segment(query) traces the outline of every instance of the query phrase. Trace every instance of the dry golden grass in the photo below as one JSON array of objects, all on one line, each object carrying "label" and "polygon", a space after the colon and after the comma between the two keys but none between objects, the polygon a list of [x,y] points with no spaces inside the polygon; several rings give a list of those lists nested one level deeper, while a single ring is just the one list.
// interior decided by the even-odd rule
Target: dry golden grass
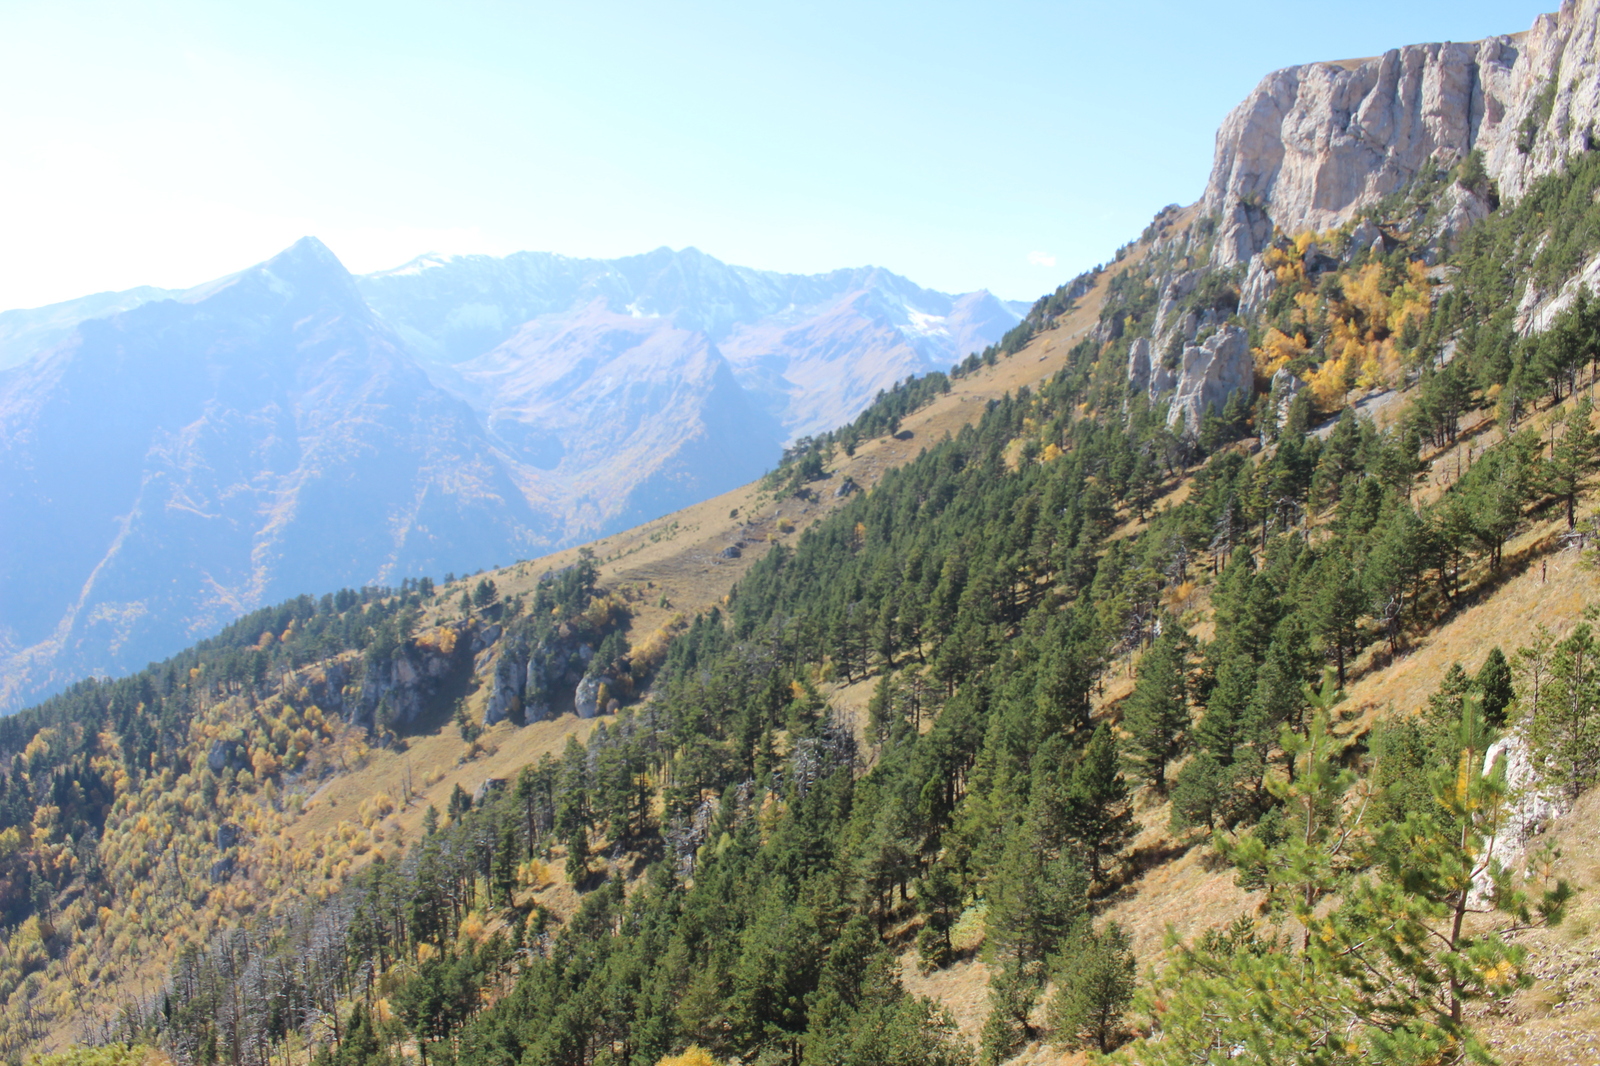
[{"label": "dry golden grass", "polygon": [[925,975],[919,969],[915,950],[903,954],[901,961],[902,982],[909,992],[935,1000],[952,1013],[963,1036],[975,1042],[989,1011],[988,998],[989,965],[977,959],[965,959]]},{"label": "dry golden grass", "polygon": [[382,822],[385,827],[398,827],[399,833],[388,832],[388,842],[412,841],[421,835],[424,813],[430,804],[443,814],[456,784],[471,794],[488,778],[514,779],[521,767],[538,761],[545,753],[559,754],[570,736],[584,742],[599,720],[583,720],[571,714],[520,728],[501,722],[483,735],[495,751],[467,761],[460,761],[467,748],[452,721],[430,734],[408,738],[406,752],[375,750],[361,769],[329,779],[304,806],[301,816],[288,826],[285,833],[296,841],[313,839],[356,819],[361,805],[377,795],[387,795],[400,805],[409,785],[411,800]]},{"label": "dry golden grass", "polygon": [[1459,660],[1469,672],[1476,672],[1491,647],[1499,645],[1508,657],[1533,638],[1536,628],[1542,624],[1560,636],[1579,620],[1585,607],[1600,600],[1600,573],[1583,565],[1577,552],[1553,550],[1556,531],[1564,526],[1564,522],[1541,522],[1507,544],[1502,574],[1493,588],[1447,620],[1442,626],[1409,644],[1394,663],[1371,670],[1375,655],[1382,663],[1385,649],[1377,647],[1358,660],[1358,670],[1364,670],[1349,687],[1349,708],[1360,712],[1360,724],[1366,726],[1386,711],[1413,713],[1422,708],[1452,664]]},{"label": "dry golden grass", "polygon": [[1475,1021],[1506,1066],[1587,1066],[1600,1061],[1600,891],[1600,835],[1594,831],[1600,820],[1600,791],[1591,791],[1567,814],[1555,820],[1530,846],[1531,851],[1551,843],[1562,852],[1552,872],[1568,879],[1579,891],[1560,927],[1530,931],[1519,939],[1529,952],[1535,984],[1506,1004],[1475,1010]]}]

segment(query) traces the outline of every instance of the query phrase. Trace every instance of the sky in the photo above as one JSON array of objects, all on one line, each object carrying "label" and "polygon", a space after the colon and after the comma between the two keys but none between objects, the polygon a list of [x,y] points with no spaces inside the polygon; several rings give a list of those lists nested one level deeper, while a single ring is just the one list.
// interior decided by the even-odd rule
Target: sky
[{"label": "sky", "polygon": [[803,274],[872,263],[949,293],[986,288],[1008,299],[1031,299],[1110,256],[1167,203],[1191,203],[1203,192],[1218,123],[1268,71],[1301,62],[1372,55],[1402,44],[1520,32],[1556,0],[1342,0],[1337,11],[1307,0],[1178,2],[698,2],[319,1],[315,2],[0,1],[0,310],[141,285],[187,287],[265,259],[307,233],[322,238],[355,273],[393,267],[425,252],[505,254],[524,249],[603,258],[692,245],[729,263]]}]

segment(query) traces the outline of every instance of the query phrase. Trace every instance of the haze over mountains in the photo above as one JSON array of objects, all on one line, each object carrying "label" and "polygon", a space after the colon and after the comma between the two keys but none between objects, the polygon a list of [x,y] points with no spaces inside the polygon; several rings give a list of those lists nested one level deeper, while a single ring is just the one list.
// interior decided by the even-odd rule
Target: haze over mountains
[{"label": "haze over mountains", "polygon": [[800,277],[729,266],[692,248],[603,261],[524,252],[506,258],[425,256],[399,269],[353,278],[320,242],[308,237],[268,262],[184,293],[143,287],[0,316],[0,709],[9,710],[88,674],[120,674],[173,651],[251,608],[297,594],[495,565],[633,525],[752,480],[776,462],[785,441],[845,422],[896,380],[942,367],[999,338],[1025,309],[982,292],[949,297],[873,267]]}]

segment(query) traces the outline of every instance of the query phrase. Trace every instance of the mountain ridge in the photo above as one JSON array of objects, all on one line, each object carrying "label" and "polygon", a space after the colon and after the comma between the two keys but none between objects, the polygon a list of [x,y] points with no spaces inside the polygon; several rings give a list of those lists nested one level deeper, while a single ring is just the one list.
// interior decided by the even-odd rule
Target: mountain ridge
[{"label": "mountain ridge", "polygon": [[[0,488],[12,506],[0,529],[7,578],[0,579],[0,707],[11,708],[80,676],[124,673],[293,588],[356,586],[486,567],[639,523],[756,478],[780,458],[785,440],[846,422],[879,391],[959,357],[956,345],[993,343],[1016,321],[992,296],[944,297],[875,267],[798,277],[729,266],[691,248],[603,262],[529,253],[505,259],[427,257],[370,278],[352,277],[324,244],[309,236],[266,262],[183,291],[130,290],[0,319],[0,356],[46,347],[0,372]],[[323,468],[345,470],[346,493],[365,504],[332,525],[314,519]],[[233,559],[170,550],[197,532],[232,545]],[[53,483],[95,486],[76,511],[64,510]],[[120,393],[91,380],[83,361],[101,361]],[[376,449],[367,429],[386,423],[389,443]],[[164,570],[138,579],[134,559]],[[116,454],[90,457],[98,439]]]}]

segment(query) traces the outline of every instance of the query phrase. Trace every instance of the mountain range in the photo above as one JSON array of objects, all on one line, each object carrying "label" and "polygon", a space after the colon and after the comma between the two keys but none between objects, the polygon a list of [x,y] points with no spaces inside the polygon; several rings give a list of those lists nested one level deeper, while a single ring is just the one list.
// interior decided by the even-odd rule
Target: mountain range
[{"label": "mountain range", "polygon": [[524,252],[504,258],[425,256],[395,270],[353,277],[324,245],[309,236],[267,262],[192,290],[135,289],[0,315],[0,709],[11,709],[87,674],[120,674],[179,648],[254,607],[292,595],[489,567],[628,527],[752,480],[778,461],[785,442],[844,423],[899,379],[940,368],[1000,338],[1025,309],[982,292],[949,297],[873,267],[802,277],[730,266],[692,248],[603,261]]}]

